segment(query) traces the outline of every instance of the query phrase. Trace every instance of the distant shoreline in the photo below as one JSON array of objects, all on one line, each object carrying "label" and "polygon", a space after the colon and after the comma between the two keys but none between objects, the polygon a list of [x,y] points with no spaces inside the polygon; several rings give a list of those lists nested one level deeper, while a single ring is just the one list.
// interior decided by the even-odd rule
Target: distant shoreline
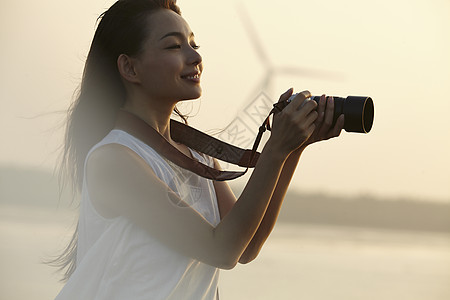
[{"label": "distant shoreline", "polygon": [[[450,233],[450,203],[430,202],[404,199],[387,201],[381,199],[366,197],[342,197],[323,194],[304,194],[288,191],[279,218],[279,222],[307,224],[317,224],[402,230],[426,231]],[[10,204],[31,207],[47,208],[54,211],[71,209],[76,212],[76,203],[72,204],[71,196],[67,192],[60,195],[56,176],[49,172],[41,169],[9,166],[0,166],[0,204]],[[231,185],[237,196],[242,190],[233,185]]]}]

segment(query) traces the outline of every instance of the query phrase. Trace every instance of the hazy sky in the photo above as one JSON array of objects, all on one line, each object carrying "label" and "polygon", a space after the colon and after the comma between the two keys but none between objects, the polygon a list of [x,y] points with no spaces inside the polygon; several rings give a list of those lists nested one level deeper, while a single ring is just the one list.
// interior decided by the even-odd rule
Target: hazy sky
[{"label": "hazy sky", "polygon": [[[343,133],[340,139],[312,146],[305,152],[293,182],[293,189],[306,191],[345,194],[369,194],[392,197],[402,196],[450,201],[450,100],[450,0],[314,1],[265,1],[247,0],[244,5],[256,27],[265,51],[274,66],[287,66],[328,71],[335,77],[299,75],[275,74],[271,90],[273,101],[290,86],[298,90],[309,89],[313,94],[350,95],[369,95],[375,102],[375,123],[369,135]],[[28,165],[52,169],[55,163],[62,132],[59,128],[65,116],[56,112],[67,109],[74,90],[79,83],[87,51],[95,29],[96,17],[115,1],[88,1],[44,0],[40,1],[2,0],[0,4],[0,62],[2,69],[0,80],[2,143],[0,150],[0,163]],[[267,72],[250,42],[237,12],[238,1],[182,1],[178,3],[196,35],[205,66],[203,81],[204,94],[201,100],[184,108],[198,113],[190,121],[193,126],[205,130],[225,128],[258,94],[259,83]]]}]

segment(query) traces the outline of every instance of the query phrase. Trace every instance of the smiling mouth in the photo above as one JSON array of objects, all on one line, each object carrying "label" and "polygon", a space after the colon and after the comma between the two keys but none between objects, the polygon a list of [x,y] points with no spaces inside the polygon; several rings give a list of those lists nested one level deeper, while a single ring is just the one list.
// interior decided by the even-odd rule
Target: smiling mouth
[{"label": "smiling mouth", "polygon": [[200,74],[194,74],[196,75],[192,75],[182,76],[183,79],[188,79],[192,80],[201,78],[200,77]]},{"label": "smiling mouth", "polygon": [[200,73],[195,73],[197,74],[191,74],[183,76],[180,77],[183,79],[185,79],[195,83],[199,83],[200,81]]}]

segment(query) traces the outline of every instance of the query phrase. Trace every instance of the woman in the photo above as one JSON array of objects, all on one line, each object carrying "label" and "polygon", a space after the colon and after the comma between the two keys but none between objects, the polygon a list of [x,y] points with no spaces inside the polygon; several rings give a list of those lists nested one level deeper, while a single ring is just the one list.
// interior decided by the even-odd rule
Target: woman
[{"label": "woman", "polygon": [[[275,224],[284,196],[301,154],[308,144],[340,135],[343,124],[343,115],[332,129],[333,99],[322,96],[319,103],[304,100],[311,95],[306,91],[298,94],[288,106],[274,117],[272,133],[243,192],[237,200],[226,183],[208,180],[180,168],[164,159],[148,145],[125,131],[114,129],[115,119],[120,109],[144,121],[182,153],[212,167],[220,168],[216,161],[171,140],[169,119],[179,101],[199,98],[201,94],[200,80],[203,66],[193,34],[173,0],[120,0],[102,15],[89,52],[78,98],[71,108],[66,136],[65,153],[65,166],[70,169],[73,182],[82,192],[78,229],[74,239],[62,259],[64,266],[70,266],[67,275],[68,281],[56,299],[216,299],[219,269],[231,269],[238,263],[248,263],[256,257]],[[293,94],[291,88],[279,98],[283,102]]]}]

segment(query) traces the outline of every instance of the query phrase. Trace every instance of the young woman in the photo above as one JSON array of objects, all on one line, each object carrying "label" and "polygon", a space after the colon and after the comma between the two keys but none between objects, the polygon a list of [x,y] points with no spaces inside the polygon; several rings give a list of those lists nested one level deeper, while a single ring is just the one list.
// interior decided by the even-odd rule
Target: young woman
[{"label": "young woman", "polygon": [[[56,299],[216,299],[219,269],[231,269],[238,263],[248,263],[256,257],[275,224],[283,199],[302,152],[308,144],[340,135],[343,124],[343,115],[332,129],[333,99],[322,96],[320,103],[304,100],[311,95],[306,91],[298,94],[284,110],[274,116],[272,133],[243,192],[237,200],[226,183],[200,177],[169,162],[148,145],[127,132],[113,128],[119,109],[136,116],[154,129],[172,145],[186,155],[212,167],[219,168],[218,162],[171,139],[169,120],[178,102],[201,97],[200,81],[203,66],[194,35],[173,0],[119,0],[101,16],[88,56],[78,97],[70,110],[64,155],[66,169],[70,170],[74,185],[81,190],[80,216],[76,235],[62,259],[64,266],[68,267],[67,282]],[[283,102],[293,94],[291,88],[279,98]]]}]

